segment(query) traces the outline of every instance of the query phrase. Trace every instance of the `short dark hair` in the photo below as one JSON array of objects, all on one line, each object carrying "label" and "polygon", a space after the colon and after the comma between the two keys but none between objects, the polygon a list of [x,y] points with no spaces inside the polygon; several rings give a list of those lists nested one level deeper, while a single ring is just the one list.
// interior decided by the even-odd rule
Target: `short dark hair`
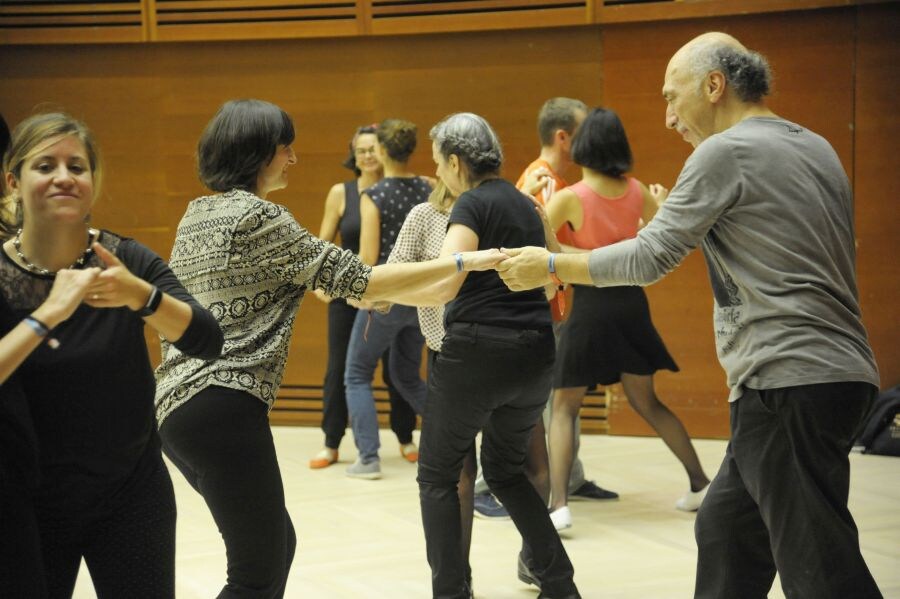
[{"label": "short dark hair", "polygon": [[271,162],[279,145],[290,145],[296,137],[291,117],[277,106],[268,102],[254,99],[241,99],[226,102],[207,125],[198,143],[198,174],[201,182],[213,191],[224,192],[233,189],[255,191],[259,172]]},{"label": "short dark hair", "polygon": [[579,165],[612,177],[619,177],[632,169],[633,161],[629,143],[620,118],[614,111],[595,107],[586,117],[573,139],[571,153],[573,161]]},{"label": "short dark hair", "polygon": [[399,119],[386,119],[379,124],[377,131],[378,142],[385,148],[388,155],[392,160],[403,163],[407,162],[417,145],[417,126],[411,122]]},{"label": "short dark hair", "polygon": [[577,112],[587,112],[587,106],[580,100],[563,97],[556,97],[546,101],[539,111],[537,127],[540,141],[542,146],[552,146],[555,131],[561,129],[571,134],[575,131],[577,120]]},{"label": "short dark hair", "polygon": [[357,128],[349,144],[349,155],[341,165],[354,172],[354,174],[358,177],[362,174],[361,170],[356,166],[355,145],[358,137],[364,134],[376,134],[377,128],[376,124],[362,126]]}]

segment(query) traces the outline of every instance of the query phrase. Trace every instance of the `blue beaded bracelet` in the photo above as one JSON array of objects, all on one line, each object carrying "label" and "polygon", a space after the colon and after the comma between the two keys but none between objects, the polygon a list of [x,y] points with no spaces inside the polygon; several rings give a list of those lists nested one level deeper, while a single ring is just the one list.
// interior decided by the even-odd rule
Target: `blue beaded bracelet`
[{"label": "blue beaded bracelet", "polygon": [[453,254],[454,257],[456,262],[457,272],[462,272],[464,269],[464,267],[462,255],[460,252],[457,252]]}]

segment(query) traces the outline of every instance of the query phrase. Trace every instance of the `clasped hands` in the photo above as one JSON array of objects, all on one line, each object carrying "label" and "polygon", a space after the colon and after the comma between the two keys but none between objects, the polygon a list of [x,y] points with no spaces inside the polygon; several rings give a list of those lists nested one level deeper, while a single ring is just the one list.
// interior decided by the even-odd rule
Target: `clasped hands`
[{"label": "clasped hands", "polygon": [[546,248],[529,246],[520,248],[503,248],[467,253],[466,258],[466,270],[496,270],[501,278],[511,291],[522,291],[542,287],[550,283],[548,263],[550,253]]}]

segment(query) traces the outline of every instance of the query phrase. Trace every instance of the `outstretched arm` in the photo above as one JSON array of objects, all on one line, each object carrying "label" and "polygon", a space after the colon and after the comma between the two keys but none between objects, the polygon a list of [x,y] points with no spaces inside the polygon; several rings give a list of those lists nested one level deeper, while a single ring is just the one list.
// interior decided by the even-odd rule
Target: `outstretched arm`
[{"label": "outstretched arm", "polygon": [[465,225],[453,224],[448,230],[440,257],[434,260],[410,264],[387,264],[374,267],[368,287],[363,297],[368,300],[387,300],[397,303],[419,306],[445,304],[455,296],[465,280],[465,272],[490,270],[507,257],[496,249],[473,251],[478,245],[478,236]]}]

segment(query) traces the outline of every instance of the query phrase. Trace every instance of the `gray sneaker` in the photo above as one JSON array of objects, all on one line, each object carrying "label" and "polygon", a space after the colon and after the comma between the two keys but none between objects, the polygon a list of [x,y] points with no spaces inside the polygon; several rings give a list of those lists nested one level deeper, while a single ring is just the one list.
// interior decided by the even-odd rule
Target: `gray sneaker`
[{"label": "gray sneaker", "polygon": [[372,480],[380,479],[382,475],[380,465],[380,460],[376,459],[366,463],[362,462],[359,457],[355,462],[346,469],[346,475],[349,477],[361,479]]}]

